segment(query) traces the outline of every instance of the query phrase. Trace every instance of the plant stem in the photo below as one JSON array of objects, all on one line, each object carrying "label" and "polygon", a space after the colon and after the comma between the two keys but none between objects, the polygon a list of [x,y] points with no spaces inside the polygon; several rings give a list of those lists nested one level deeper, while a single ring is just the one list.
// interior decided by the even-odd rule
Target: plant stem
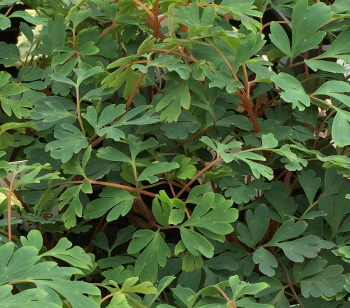
[{"label": "plant stem", "polygon": [[288,272],[288,271],[285,267],[284,265],[280,264],[283,269],[285,272],[288,283],[288,286],[292,291],[301,308],[305,308],[305,307],[301,301],[294,288],[293,284],[290,279]]},{"label": "plant stem", "polygon": [[16,3],[16,2],[12,4],[8,9],[4,15],[6,17],[10,14]]},{"label": "plant stem", "polygon": [[155,6],[154,23],[154,37],[157,41],[159,30],[159,23],[158,14],[159,4],[159,0],[155,0]]},{"label": "plant stem", "polygon": [[[19,194],[16,190],[13,190],[13,192],[16,197],[21,203],[24,209],[28,214],[30,211],[26,205],[23,201],[22,197]],[[9,188],[11,184],[9,180],[5,177],[4,179],[3,177],[3,181],[8,185]]]},{"label": "plant stem", "polygon": [[155,24],[155,16],[153,14],[141,1],[137,0],[133,0],[134,2],[145,10],[150,17]]},{"label": "plant stem", "polygon": [[255,132],[260,132],[260,128],[257,122],[257,120],[253,110],[251,104],[249,100],[246,96],[243,96],[237,89],[236,91],[236,95],[239,97],[243,104],[244,109],[246,110],[254,128]]},{"label": "plant stem", "polygon": [[[113,187],[130,191],[137,192],[136,188],[130,186],[114,183],[99,181],[95,181],[90,179],[86,179],[88,180],[90,184],[95,185],[100,185],[104,186]],[[49,188],[52,189],[59,186],[74,184],[82,184],[83,182],[82,180],[79,180],[75,181],[70,181],[57,184],[54,185]],[[156,194],[143,190],[139,189],[139,191],[140,193],[151,197],[154,198]]]},{"label": "plant stem", "polygon": [[11,213],[12,208],[11,203],[12,201],[13,185],[16,175],[15,173],[14,173],[12,178],[10,184],[7,196],[7,215],[8,233],[8,241],[11,242],[12,240],[12,232],[11,217],[12,211]]},{"label": "plant stem", "polygon": [[188,188],[203,174],[210,169],[216,164],[222,161],[223,159],[220,157],[218,157],[208,165],[199,172],[198,171],[197,175],[188,182],[176,196],[176,198],[179,198],[187,189]]},{"label": "plant stem", "polygon": [[114,26],[118,24],[118,23],[119,22],[114,20],[111,25],[102,32],[98,37],[100,38],[107,34]]},{"label": "plant stem", "polygon": [[79,88],[77,85],[76,90],[76,97],[77,113],[77,118],[83,135],[85,136],[85,131],[81,116],[80,101],[79,92]]}]

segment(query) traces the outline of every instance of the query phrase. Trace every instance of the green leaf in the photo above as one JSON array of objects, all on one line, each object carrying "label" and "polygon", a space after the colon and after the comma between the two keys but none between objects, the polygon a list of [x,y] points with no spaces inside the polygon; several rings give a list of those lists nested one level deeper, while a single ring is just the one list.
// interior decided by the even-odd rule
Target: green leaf
[{"label": "green leaf", "polygon": [[197,132],[199,128],[199,124],[196,118],[191,114],[187,112],[183,111],[182,111],[179,117],[176,122],[162,124],[161,128],[166,136],[171,139],[184,139],[188,138],[188,135]]},{"label": "green leaf", "polygon": [[82,214],[83,206],[80,201],[79,194],[81,187],[81,186],[76,185],[78,186],[73,186],[69,188],[61,195],[59,199],[60,203],[59,204],[59,208],[61,209],[66,205],[69,203],[68,207],[65,211],[62,217],[62,221],[64,222],[66,228],[70,228],[75,226],[76,224],[76,216],[81,217],[82,217]]},{"label": "green leaf", "polygon": [[1,57],[0,58],[0,64],[2,64],[6,66],[10,66],[14,64],[19,61],[21,61],[20,52],[17,46],[12,44],[8,44],[4,42],[0,42]]},{"label": "green leaf", "polygon": [[333,121],[332,128],[332,137],[336,145],[343,147],[349,145],[350,145],[350,112],[341,110],[338,110],[338,111]]},{"label": "green leaf", "polygon": [[75,11],[71,18],[71,20],[73,24],[73,29],[76,29],[77,26],[91,15],[92,11],[91,9],[85,9],[83,10]]},{"label": "green leaf", "polygon": [[304,262],[304,257],[309,258],[315,258],[320,250],[321,248],[321,243],[320,239],[316,236],[312,235],[308,235],[308,236],[297,239],[297,240],[280,243],[276,245],[282,249],[284,253],[291,261],[296,262]]},{"label": "green leaf", "polygon": [[142,141],[138,138],[133,135],[130,135],[128,136],[129,140],[129,144],[131,155],[132,161],[135,161],[137,155],[143,151],[146,150],[154,148],[158,146],[158,143],[156,139],[152,138],[147,139],[144,141]]},{"label": "green leaf", "polygon": [[62,75],[55,73],[56,74],[51,74],[50,77],[55,81],[62,83],[67,84],[74,87],[76,86],[76,83],[70,79]]},{"label": "green leaf", "polygon": [[4,30],[11,27],[11,20],[9,18],[2,14],[0,14],[0,30]]},{"label": "green leaf", "polygon": [[275,76],[271,76],[271,80],[276,83],[276,85],[285,91],[281,93],[281,97],[287,102],[292,102],[292,108],[298,107],[299,110],[302,111],[307,107],[309,107],[311,102],[309,96],[306,94],[304,89],[300,82],[294,77],[288,74],[282,72]]},{"label": "green leaf", "polygon": [[350,33],[350,28],[346,28],[345,30],[341,31],[341,32],[335,39],[329,47],[324,53],[317,57],[318,58],[330,58],[330,57],[342,59],[348,62],[350,59],[349,54],[348,56],[348,51],[350,47],[350,43],[347,39]]},{"label": "green leaf", "polygon": [[221,198],[215,200],[215,194],[211,193],[206,193],[203,197],[201,201],[197,204],[191,216],[182,226],[192,226],[197,228],[201,228],[201,232],[205,229],[211,232],[221,235],[225,235],[231,233],[233,230],[231,223],[237,220],[238,216],[238,211],[232,207],[232,201],[226,200],[220,196]]},{"label": "green leaf", "polygon": [[101,66],[97,66],[87,70],[81,69],[74,69],[74,71],[77,77],[76,85],[79,87],[82,82],[91,77],[104,71],[104,70]]},{"label": "green leaf", "polygon": [[316,177],[316,172],[313,170],[309,170],[305,171],[302,171],[300,176],[299,177],[299,181],[303,189],[310,204],[312,203],[314,199],[318,189],[321,183],[321,179],[322,178]]},{"label": "green leaf", "polygon": [[[346,214],[349,213],[348,203],[344,197],[345,192],[347,192],[347,186],[343,184],[344,185],[338,186],[339,192],[337,198],[333,198],[329,195],[324,193],[320,196],[319,200],[319,209],[328,214],[324,218],[327,222],[331,229],[331,239],[340,231],[338,231]],[[337,180],[339,181],[339,177]]]},{"label": "green leaf", "polygon": [[157,161],[142,171],[138,178],[139,181],[143,181],[147,180],[150,184],[152,184],[158,181],[160,179],[155,175],[163,174],[179,167],[179,164],[175,162],[161,162]]},{"label": "green leaf", "polygon": [[311,295],[313,297],[318,297],[323,296],[331,297],[336,295],[337,293],[342,291],[344,287],[346,281],[345,276],[340,274],[343,272],[343,268],[339,265],[332,265],[327,267],[321,272],[311,278],[300,281],[301,292],[303,296],[307,298]]},{"label": "green leaf", "polygon": [[262,239],[266,232],[268,228],[269,224],[269,219],[267,216],[268,209],[265,204],[261,204],[254,210],[256,211],[248,210],[246,213],[246,220],[247,226],[242,223],[238,223],[237,226],[238,239],[250,248],[254,248],[258,242]]},{"label": "green leaf", "polygon": [[[41,36],[41,45],[32,53],[36,55],[44,54],[49,56],[53,55],[55,49],[63,47],[65,42],[66,36],[66,25],[63,14],[56,14],[55,19],[49,18],[47,24],[43,28]],[[34,24],[38,24],[37,16],[35,17]]]},{"label": "green leaf", "polygon": [[266,135],[263,134],[262,137],[262,143],[261,148],[269,149],[274,148],[278,146],[278,141],[274,136],[272,133],[270,133]]},{"label": "green leaf", "polygon": [[265,289],[269,287],[268,283],[263,282],[257,283],[249,283],[242,281],[241,282],[239,278],[236,274],[235,276],[231,276],[229,279],[229,285],[231,289],[233,295],[233,299],[237,299],[245,295],[254,295]]},{"label": "green leaf", "polygon": [[[174,206],[174,200],[176,199],[170,199],[164,190],[162,190],[156,195],[157,199],[153,199],[152,206],[152,211],[154,215],[154,216],[159,223],[164,226],[169,226],[170,223],[169,218],[172,210]],[[185,206],[183,203],[183,213],[184,211]],[[161,202],[158,201],[159,198]]]},{"label": "green leaf", "polygon": [[98,150],[97,157],[107,160],[112,161],[126,162],[131,164],[132,162],[130,158],[126,155],[120,151],[115,148],[108,146],[109,147],[105,147]]},{"label": "green leaf", "polygon": [[21,22],[20,25],[20,30],[25,36],[28,40],[29,42],[33,43],[34,39],[34,34],[30,26],[26,23]]},{"label": "green leaf", "polygon": [[216,70],[214,66],[210,62],[209,65],[212,69],[210,70],[207,66],[203,66],[203,69],[204,73],[211,81],[209,84],[209,88],[211,88],[216,87],[221,89],[225,88],[228,93],[233,93],[237,90],[243,87],[242,83],[239,81],[235,80],[231,73],[230,74],[224,71],[220,71]]},{"label": "green leaf", "polygon": [[295,59],[298,55],[313,48],[319,44],[325,36],[325,32],[318,30],[332,18],[333,14],[330,9],[330,7],[323,3],[316,3],[309,7],[308,6],[308,0],[299,0],[293,9],[292,20],[292,49],[291,60]]},{"label": "green leaf", "polygon": [[261,27],[261,24],[252,17],[262,18],[262,13],[258,11],[255,5],[253,5],[254,1],[252,0],[244,0],[246,1],[237,0],[233,1],[229,0],[223,0],[220,5],[226,7],[221,11],[226,14],[228,9],[233,19],[239,19],[242,23],[249,31],[256,32],[256,29]]},{"label": "green leaf", "polygon": [[183,155],[178,155],[172,160],[180,166],[178,168],[170,173],[170,177],[174,176],[175,177],[183,180],[190,179],[191,179],[196,175],[197,171],[196,167],[193,165],[197,162],[195,160],[190,158]]},{"label": "green leaf", "polygon": [[62,304],[51,302],[49,298],[47,298],[47,293],[43,290],[37,288],[33,289],[28,289],[14,295],[12,294],[12,290],[13,286],[5,285],[0,287],[0,301],[4,307],[14,308],[18,307],[37,308],[60,308]]},{"label": "green leaf", "polygon": [[12,99],[4,97],[0,97],[1,105],[4,111],[8,116],[12,116],[12,112],[18,119],[26,118],[28,115],[32,106],[31,102],[20,100]]},{"label": "green leaf", "polygon": [[254,55],[261,50],[264,45],[266,41],[265,41],[261,39],[261,35],[257,33],[251,33],[244,37],[246,38],[241,39],[241,43],[237,50],[236,54],[235,63],[235,68],[238,68],[248,60]]},{"label": "green leaf", "polygon": [[346,93],[350,91],[350,85],[346,82],[334,80],[332,80],[324,83],[312,94],[315,95],[325,95],[333,97],[348,106],[350,106],[350,99],[348,96],[340,93]]},{"label": "green leaf", "polygon": [[74,126],[69,124],[62,124],[61,126],[64,130],[56,130],[54,135],[57,140],[48,143],[45,148],[46,151],[50,151],[53,158],[60,159],[64,163],[71,159],[72,156],[88,146],[89,145],[87,140],[80,130]]},{"label": "green leaf", "polygon": [[271,277],[275,275],[275,270],[273,269],[278,267],[278,263],[274,256],[267,250],[262,247],[260,247],[253,253],[252,258],[255,264],[259,264],[259,269],[263,274]]},{"label": "green leaf", "polygon": [[[145,299],[145,300],[144,304],[148,307],[152,307],[151,306],[158,298],[165,288],[166,289],[171,283],[171,282],[175,280],[177,278],[173,276],[166,276],[161,279],[160,280],[157,285],[157,292],[154,296],[153,298],[149,297],[149,299]],[[159,305],[158,306],[159,308]]]},{"label": "green leaf", "polygon": [[30,118],[35,120],[35,124],[37,125],[39,130],[47,129],[57,124],[58,128],[63,123],[71,124],[76,121],[74,117],[72,117],[76,115],[76,105],[71,101],[62,97],[57,97],[54,96],[50,97],[45,97],[36,101],[34,108],[30,111],[29,116]]},{"label": "green leaf", "polygon": [[135,239],[143,242],[147,245],[142,244],[141,248],[147,246],[144,250],[138,257],[135,263],[135,274],[140,276],[141,281],[146,281],[148,280],[153,282],[157,280],[158,272],[158,266],[165,267],[167,260],[171,255],[170,250],[165,242],[161,233],[152,231],[148,232],[148,238],[140,238],[144,233],[139,231],[134,233],[133,240],[130,244],[128,251],[130,254],[133,251],[137,250],[132,244]]},{"label": "green leaf", "polygon": [[210,242],[203,236],[196,232],[189,229],[184,228],[180,228],[180,232],[182,241],[186,248],[191,254],[195,256],[199,256],[201,254],[208,258],[212,258],[214,254],[214,248]]},{"label": "green leaf", "polygon": [[254,160],[265,161],[265,157],[258,154],[250,152],[240,152],[233,155],[240,160],[241,160],[248,164],[252,171],[254,177],[258,179],[262,176],[265,177],[270,180],[273,178],[273,171],[271,168],[255,162],[251,160]]},{"label": "green leaf", "polygon": [[[40,298],[42,294],[41,292],[46,292],[47,296],[46,300],[61,307],[62,303],[60,299],[60,295],[69,301],[73,308],[81,308],[85,306],[90,307],[99,307],[95,302],[83,294],[96,295],[100,294],[99,289],[91,284],[81,281],[70,281],[71,275],[81,273],[78,269],[63,267],[58,267],[57,263],[52,261],[47,261],[38,256],[38,249],[33,246],[24,246],[14,251],[14,247],[13,243],[7,243],[0,247],[0,262],[2,270],[0,274],[0,285],[11,283],[15,284],[26,282],[33,284],[37,287],[31,290]],[[14,297],[8,300],[15,302],[16,299]],[[1,299],[3,305],[7,300]],[[29,299],[23,298],[24,301]],[[26,294],[24,290],[23,296]]]},{"label": "green leaf", "polygon": [[228,188],[225,192],[225,196],[231,198],[231,200],[238,204],[246,203],[250,200],[255,197],[257,193],[256,189],[245,183],[244,179],[239,179],[231,177],[227,177],[220,181],[219,187],[224,188]]},{"label": "green leaf", "polygon": [[[156,112],[163,110],[160,115],[160,120],[162,121],[166,120],[168,122],[173,122],[177,120],[181,112],[181,108],[188,110],[190,106],[191,96],[186,82],[182,82],[176,86],[159,101],[156,107]],[[178,94],[181,93],[181,95]]]},{"label": "green leaf", "polygon": [[108,187],[100,194],[100,198],[94,200],[87,204],[86,208],[84,212],[84,218],[88,220],[98,218],[102,216],[109,211],[106,220],[109,221],[117,220],[121,216],[125,216],[130,210],[135,198],[131,195],[128,191],[110,187]]},{"label": "green leaf", "polygon": [[270,27],[271,33],[269,36],[273,44],[278,48],[286,55],[291,58],[291,54],[290,43],[288,36],[283,28],[278,22],[274,21],[272,21]]},{"label": "green leaf", "polygon": [[348,72],[348,70],[346,68],[339,64],[335,62],[319,60],[304,60],[304,61],[312,70],[316,72],[318,69],[323,71],[328,72],[338,73],[347,74]]},{"label": "green leaf", "polygon": [[[273,237],[267,245],[275,245],[279,242],[285,241],[285,240],[289,239],[294,238],[300,235],[305,231],[307,227],[307,223],[303,221],[299,221],[295,223],[293,219],[289,219],[281,225],[277,231],[275,233]],[[287,244],[289,243],[291,242],[287,242]]]},{"label": "green leaf", "polygon": [[64,261],[70,264],[75,267],[86,269],[92,268],[93,265],[91,261],[91,257],[80,247],[76,246],[72,248],[72,243],[66,238],[61,238],[54,248],[40,255],[42,257],[46,257],[50,256]]},{"label": "green leaf", "polygon": [[58,101],[52,101],[50,102],[43,102],[43,104],[39,104],[37,101],[36,107],[31,110],[29,114],[30,118],[31,118],[38,121],[40,120],[44,123],[51,123],[48,125],[52,126],[54,125],[61,120],[70,117],[71,113]]},{"label": "green leaf", "polygon": [[23,246],[34,246],[39,252],[42,248],[43,244],[43,239],[41,233],[37,230],[32,230],[28,233],[27,238],[23,236],[22,235],[20,239]]}]

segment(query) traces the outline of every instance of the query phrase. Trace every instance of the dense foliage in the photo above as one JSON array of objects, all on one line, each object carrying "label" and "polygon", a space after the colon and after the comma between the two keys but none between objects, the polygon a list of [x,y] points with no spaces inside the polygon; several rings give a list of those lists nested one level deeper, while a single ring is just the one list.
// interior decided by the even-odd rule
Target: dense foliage
[{"label": "dense foliage", "polygon": [[0,245],[0,307],[52,308],[57,307],[161,307],[244,307],[248,308],[329,307],[349,307],[350,277],[350,158],[350,96],[349,71],[344,67],[350,60],[350,4],[348,0],[326,2],[301,0],[199,0],[185,2],[181,0],[21,0],[1,0],[0,24],[2,37],[20,20],[18,43],[0,42],[0,103],[1,196]]}]

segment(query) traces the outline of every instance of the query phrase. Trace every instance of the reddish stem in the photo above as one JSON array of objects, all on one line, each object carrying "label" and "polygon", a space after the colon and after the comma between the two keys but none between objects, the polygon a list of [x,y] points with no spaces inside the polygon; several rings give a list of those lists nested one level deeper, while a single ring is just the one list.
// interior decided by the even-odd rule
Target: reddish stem
[{"label": "reddish stem", "polygon": [[155,6],[154,23],[154,37],[157,41],[159,30],[159,23],[160,25],[158,17],[159,4],[159,0],[155,0]]},{"label": "reddish stem", "polygon": [[203,174],[210,169],[216,164],[222,161],[223,159],[220,157],[218,157],[208,165],[199,172],[197,174],[192,180],[188,182],[176,196],[176,198],[179,198],[187,189],[188,188]]},{"label": "reddish stem", "polygon": [[110,31],[114,26],[118,24],[118,21],[113,21],[111,25],[102,32],[98,37],[100,38],[102,37]]},{"label": "reddish stem", "polygon": [[[24,209],[28,214],[30,211],[26,205],[23,201],[22,197],[19,194],[16,190],[13,190],[13,192],[16,197],[21,203]],[[3,179],[6,184],[7,184],[9,188],[11,184],[10,181],[6,178],[5,178]]]},{"label": "reddish stem", "polygon": [[244,109],[246,110],[254,128],[255,132],[260,132],[260,129],[255,115],[250,102],[246,95],[243,96],[242,93],[237,90],[236,91],[236,95],[239,97],[243,104]]},{"label": "reddish stem", "polygon": [[155,24],[155,16],[153,14],[141,1],[137,0],[133,0],[134,2],[145,10],[150,17]]}]

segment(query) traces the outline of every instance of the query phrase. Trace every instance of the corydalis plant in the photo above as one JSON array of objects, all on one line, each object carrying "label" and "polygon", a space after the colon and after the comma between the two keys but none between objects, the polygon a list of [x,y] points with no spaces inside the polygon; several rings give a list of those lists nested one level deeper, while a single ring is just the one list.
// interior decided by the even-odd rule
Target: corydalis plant
[{"label": "corydalis plant", "polygon": [[[14,270],[8,270],[7,280],[1,282],[6,301],[17,304],[24,299],[28,305],[81,307],[83,302],[90,307],[257,307],[318,307],[326,303],[333,307],[346,307],[349,288],[349,174],[348,151],[350,127],[347,71],[337,60],[349,61],[348,22],[350,6],[342,0],[333,4],[313,3],[303,0],[286,3],[279,1],[215,1],[183,3],[178,1],[82,1],[75,3],[56,1],[24,1],[37,12],[34,17],[22,10],[14,11],[15,1],[5,0],[6,10],[0,18],[0,28],[7,29],[15,16],[23,19],[20,30],[31,45],[24,60],[18,46],[1,42],[0,64],[19,67],[17,79],[5,72],[0,73],[1,128],[0,147],[4,152],[1,174],[5,179],[9,165],[6,161],[27,160],[26,167],[35,172],[7,190],[7,207],[2,203],[2,210],[11,209],[13,194],[25,210],[17,209],[26,220],[25,225],[39,230],[28,233],[11,224],[11,210],[2,225],[2,249],[7,252],[4,265],[11,269],[22,266],[16,256],[32,256],[25,266],[32,276],[19,277]],[[39,266],[55,269],[43,276],[34,275]],[[276,10],[283,12],[283,21],[267,19]],[[44,24],[41,33],[36,37],[32,31],[36,24]],[[52,216],[51,211],[57,205],[60,215]],[[11,293],[12,284],[19,290],[18,294]],[[16,191],[20,184],[26,186],[26,190]],[[64,271],[58,276],[53,272],[60,268]]]}]

